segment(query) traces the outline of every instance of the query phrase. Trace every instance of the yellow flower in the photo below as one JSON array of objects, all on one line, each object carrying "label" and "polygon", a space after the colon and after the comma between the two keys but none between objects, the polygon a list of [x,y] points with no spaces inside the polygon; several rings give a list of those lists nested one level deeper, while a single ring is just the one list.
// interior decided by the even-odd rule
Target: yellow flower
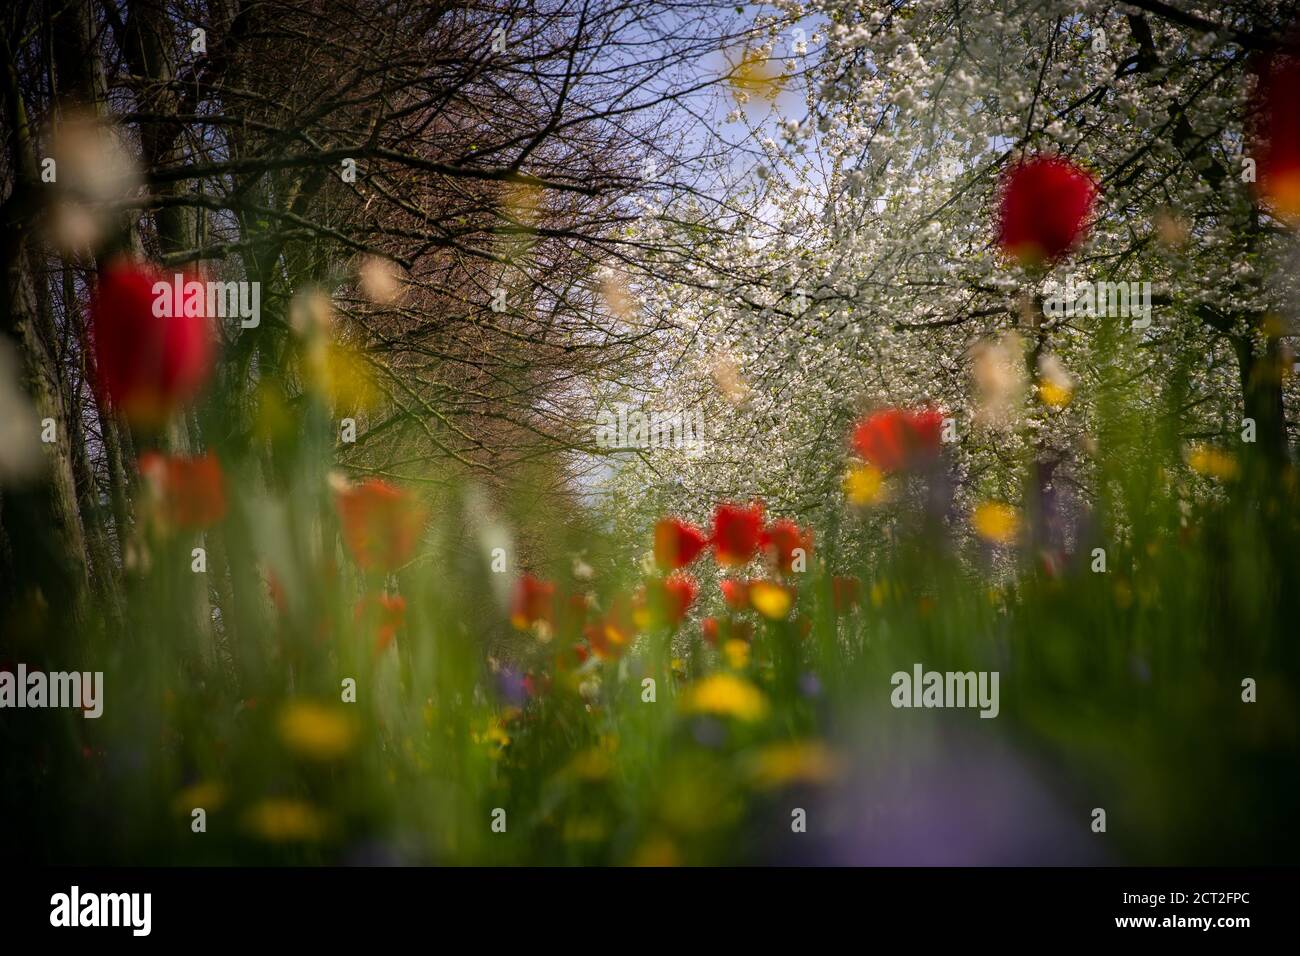
[{"label": "yellow flower", "polygon": [[886,500],[885,478],[884,473],[878,468],[869,464],[854,464],[842,479],[844,492],[849,501],[856,506],[870,506],[882,503]]},{"label": "yellow flower", "polygon": [[1040,383],[1038,391],[1040,399],[1048,406],[1057,409],[1065,408],[1072,399],[1072,390],[1055,383],[1045,381]]},{"label": "yellow flower", "polygon": [[972,518],[973,527],[980,536],[994,544],[1005,545],[1014,541],[1020,533],[1021,521],[1017,510],[1006,504],[998,502],[986,502],[978,505],[974,510]]},{"label": "yellow flower", "polygon": [[798,783],[823,784],[835,779],[842,770],[841,759],[821,741],[807,740],[771,745],[760,751],[752,763],[751,772],[756,785],[765,788],[774,788]]},{"label": "yellow flower", "polygon": [[502,750],[510,745],[511,739],[505,728],[505,722],[501,717],[493,716],[487,722],[482,733],[471,731],[471,738],[475,744],[496,745],[495,754],[499,754]]},{"label": "yellow flower", "polygon": [[674,843],[666,838],[658,837],[649,839],[638,848],[631,860],[631,865],[641,867],[669,867],[680,866],[682,862],[681,854]]},{"label": "yellow flower", "polygon": [[326,761],[341,758],[351,749],[356,737],[357,729],[353,720],[339,709],[313,702],[294,702],[281,713],[278,727],[281,739],[289,749],[306,758]]},{"label": "yellow flower", "polygon": [[291,410],[278,387],[265,378],[257,388],[257,403],[253,426],[256,437],[265,440],[292,433],[296,426]]},{"label": "yellow flower", "polygon": [[360,354],[333,342],[318,340],[309,348],[307,362],[308,382],[318,394],[328,401],[332,407],[349,411],[365,411],[375,406],[380,398],[380,391],[375,383],[373,369]]},{"label": "yellow flower", "polygon": [[225,788],[218,783],[208,781],[198,783],[184,789],[177,794],[173,802],[173,808],[176,813],[188,815],[194,808],[201,808],[207,811],[214,811],[222,806],[225,802]]},{"label": "yellow flower", "polygon": [[717,673],[703,679],[688,689],[682,698],[682,707],[689,713],[701,713],[732,717],[745,721],[756,721],[766,716],[768,705],[765,695],[754,685],[731,673]]},{"label": "yellow flower", "polygon": [[319,840],[328,828],[327,817],[309,803],[293,799],[266,799],[252,807],[245,816],[245,826],[264,839],[275,842]]},{"label": "yellow flower", "polygon": [[1240,474],[1236,458],[1229,453],[1213,447],[1204,445],[1196,445],[1189,450],[1187,458],[1189,467],[1199,474],[1222,482],[1233,481]]},{"label": "yellow flower", "polygon": [[586,816],[566,820],[563,831],[563,838],[566,842],[591,843],[600,842],[608,836],[609,827],[605,820],[598,817]]},{"label": "yellow flower", "polygon": [[759,613],[770,620],[785,620],[793,606],[795,595],[794,589],[774,582],[760,580],[751,582],[748,587],[750,602]]},{"label": "yellow flower", "polygon": [[[1269,313],[1265,318],[1261,329],[1267,337],[1273,338],[1282,337],[1290,334],[1287,322],[1283,316],[1277,313]],[[1289,369],[1291,363],[1286,363],[1280,371],[1284,371]]]},{"label": "yellow flower", "polygon": [[782,92],[787,78],[775,60],[756,48],[744,52],[740,60],[728,75],[727,80],[737,95],[737,99],[743,102],[751,93],[770,101],[774,100]]},{"label": "yellow flower", "polygon": [[749,643],[743,640],[731,639],[723,643],[722,650],[729,667],[738,670],[746,668],[750,662],[751,650]]},{"label": "yellow flower", "polygon": [[569,764],[567,770],[573,776],[586,781],[597,782],[608,778],[612,770],[613,764],[608,753],[598,748],[594,748],[578,753]]},{"label": "yellow flower", "polygon": [[1039,361],[1040,383],[1038,387],[1038,394],[1043,403],[1055,409],[1062,409],[1071,402],[1074,388],[1073,380],[1058,358],[1053,355],[1043,355]]}]

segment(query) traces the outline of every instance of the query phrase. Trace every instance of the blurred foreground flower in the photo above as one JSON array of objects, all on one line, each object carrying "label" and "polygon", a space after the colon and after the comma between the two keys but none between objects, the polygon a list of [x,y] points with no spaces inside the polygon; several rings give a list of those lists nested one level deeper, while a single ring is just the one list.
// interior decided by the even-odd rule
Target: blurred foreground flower
[{"label": "blurred foreground flower", "polygon": [[366,622],[370,625],[369,629],[375,636],[375,651],[383,651],[392,643],[398,630],[404,625],[407,601],[401,596],[381,593],[367,595],[357,604],[354,613],[354,620],[359,623]]},{"label": "blurred foreground flower", "polygon": [[768,703],[766,697],[757,687],[734,674],[724,672],[709,675],[688,688],[681,698],[681,708],[688,713],[703,714],[731,717],[748,722],[760,720],[768,713]]},{"label": "blurred foreground flower", "polygon": [[188,816],[194,808],[201,808],[208,812],[212,812],[223,806],[226,800],[226,790],[221,784],[211,781],[204,781],[187,787],[179,792],[173,800],[172,807],[175,813]]},{"label": "blurred foreground flower", "polygon": [[855,607],[859,605],[861,597],[861,583],[857,577],[835,576],[832,581],[832,601],[835,612],[841,614],[846,613]]},{"label": "blurred foreground flower", "polygon": [[803,740],[770,745],[762,749],[751,761],[750,772],[756,786],[769,789],[799,784],[826,784],[838,778],[843,770],[843,761],[820,740]]},{"label": "blurred foreground flower", "polygon": [[876,505],[884,502],[887,498],[884,473],[874,465],[853,464],[843,477],[843,486],[845,494],[850,503],[859,507]]},{"label": "blurred foreground flower", "polygon": [[57,173],[48,236],[59,251],[74,255],[98,249],[112,230],[113,204],[130,197],[139,186],[140,176],[135,161],[122,144],[122,136],[116,128],[92,114],[67,113],[52,132],[51,151]]},{"label": "blurred foreground flower", "polygon": [[1025,396],[1028,378],[1024,356],[1024,341],[1015,331],[1006,331],[993,338],[978,343],[972,351],[972,376],[977,402],[975,419],[979,424],[996,429],[1007,429],[1015,424]]},{"label": "blurred foreground flower", "polygon": [[636,635],[635,612],[627,597],[623,596],[616,599],[601,620],[587,626],[584,630],[584,635],[597,657],[602,660],[616,660],[628,647]]},{"label": "blurred foreground flower", "polygon": [[360,354],[338,343],[328,342],[313,348],[309,353],[308,372],[308,384],[329,403],[332,408],[363,411],[373,408],[381,397],[370,366]]},{"label": "blurred foreground flower", "polygon": [[917,409],[886,408],[872,414],[855,425],[852,437],[853,447],[864,461],[887,473],[916,467],[935,458],[940,450],[943,415],[940,410],[924,407]]},{"label": "blurred foreground flower", "polygon": [[750,582],[748,588],[750,601],[755,609],[765,618],[776,621],[785,619],[793,606],[795,597],[794,588],[771,581],[758,580]]},{"label": "blurred foreground flower", "polygon": [[391,305],[397,301],[402,291],[402,268],[387,258],[371,255],[363,260],[358,271],[359,284],[362,294],[374,304],[384,306]]},{"label": "blurred foreground flower", "polygon": [[677,518],[665,518],[656,525],[654,533],[654,555],[656,563],[664,570],[676,570],[689,565],[708,544],[708,539],[704,532],[692,525]]},{"label": "blurred foreground flower", "polygon": [[309,390],[332,409],[345,409],[349,412],[364,411],[373,407],[380,399],[381,393],[376,383],[374,370],[361,353],[336,340],[335,308],[331,296],[318,289],[310,289],[296,295],[290,305],[290,324],[300,341],[304,381]]},{"label": "blurred foreground flower", "polygon": [[713,544],[717,563],[726,566],[739,566],[748,563],[754,556],[758,549],[763,528],[763,506],[761,502],[754,502],[747,506],[724,503],[717,507],[714,519]]},{"label": "blurred foreground flower", "polygon": [[223,474],[217,458],[211,452],[199,457],[164,456],[156,452],[148,452],[140,456],[139,467],[155,507],[158,518],[167,529],[182,530],[202,530],[213,526],[225,516],[227,508]]},{"label": "blurred foreground flower", "polygon": [[1055,355],[1047,354],[1039,358],[1039,381],[1038,390],[1040,399],[1048,406],[1058,410],[1068,405],[1072,399],[1074,388],[1073,380],[1059,359]]},{"label": "blurred foreground flower", "polygon": [[563,771],[565,775],[588,782],[598,782],[608,779],[614,771],[614,764],[608,748],[593,747],[576,754]]},{"label": "blurred foreground flower", "polygon": [[624,321],[630,321],[636,318],[638,310],[636,298],[629,288],[627,277],[622,272],[610,270],[604,274],[600,284],[600,294],[610,315]]},{"label": "blurred foreground flower", "polygon": [[739,406],[748,399],[751,389],[742,377],[740,366],[735,359],[728,356],[720,356],[714,360],[710,368],[710,375],[716,388],[723,399],[733,406]]},{"label": "blurred foreground flower", "polygon": [[328,831],[328,817],[311,804],[296,799],[267,799],[256,804],[245,814],[244,821],[249,830],[264,839],[273,842],[284,842],[315,841],[321,839]]},{"label": "blurred foreground flower", "polygon": [[732,67],[727,75],[727,81],[731,86],[738,102],[744,103],[752,95],[771,101],[775,100],[784,88],[786,80],[778,61],[760,49],[748,49],[742,53],[737,63]]},{"label": "blurred foreground flower", "polygon": [[630,866],[653,868],[674,867],[681,866],[683,862],[682,854],[671,840],[665,837],[657,837],[649,839],[638,847],[629,862]]},{"label": "blurred foreground flower", "polygon": [[719,621],[714,617],[711,616],[701,619],[701,634],[705,641],[714,646],[718,645],[720,626]]},{"label": "blurred foreground flower", "polygon": [[554,607],[555,587],[553,583],[541,580],[530,574],[525,573],[518,579],[511,604],[510,618],[512,626],[520,630],[526,630],[538,623],[550,623],[554,617]]},{"label": "blurred foreground flower", "polygon": [[473,742],[489,749],[494,756],[499,756],[512,742],[506,727],[506,717],[493,715],[482,726],[482,730],[472,730],[470,735]]},{"label": "blurred foreground flower", "polygon": [[1294,48],[1282,53],[1274,54],[1266,60],[1258,78],[1259,103],[1256,130],[1259,158],[1256,182],[1257,193],[1275,214],[1294,225],[1300,225],[1300,108],[1297,104],[1297,92],[1300,88],[1300,56]]},{"label": "blurred foreground flower", "polygon": [[352,749],[358,730],[353,719],[338,707],[307,701],[290,703],[280,714],[278,729],[282,742],[294,753],[313,760],[330,761],[343,757]]},{"label": "blurred foreground flower", "polygon": [[760,540],[761,546],[768,561],[785,575],[806,570],[806,562],[812,551],[812,533],[810,529],[802,529],[795,523],[787,519],[781,519],[773,523],[762,532]]},{"label": "blurred foreground flower", "polygon": [[751,657],[752,645],[748,639],[734,637],[723,642],[721,649],[728,667],[734,670],[743,670],[749,666]]},{"label": "blurred foreground flower", "polygon": [[656,626],[678,627],[684,619],[698,592],[698,586],[694,580],[684,574],[673,574],[664,579],[650,579],[639,597],[634,614],[637,625],[643,629]]},{"label": "blurred foreground flower", "polygon": [[1239,466],[1235,457],[1229,453],[1209,445],[1195,445],[1190,448],[1187,455],[1187,462],[1190,468],[1198,474],[1223,482],[1233,481],[1239,474]]},{"label": "blurred foreground flower", "polygon": [[1057,156],[1038,156],[1020,162],[1004,176],[1000,200],[998,231],[998,241],[1005,252],[1027,267],[1040,266],[1059,259],[1083,240],[1097,195],[1097,187],[1090,174],[1067,159]]},{"label": "blurred foreground flower", "polygon": [[103,270],[89,310],[100,389],[110,405],[133,423],[146,428],[160,428],[175,410],[195,397],[212,370],[214,347],[210,320],[200,315],[187,314],[184,301],[172,301],[170,318],[155,315],[155,283],[161,283],[168,291],[161,294],[175,298],[174,285],[151,267],[122,259]]},{"label": "blurred foreground flower", "polygon": [[344,485],[336,490],[336,505],[341,521],[344,540],[356,563],[363,569],[394,572],[411,559],[424,528],[427,516],[426,510],[407,493],[373,477],[355,485]]},{"label": "blurred foreground flower", "polygon": [[1005,545],[1013,543],[1020,534],[1021,522],[1019,512],[1010,506],[1000,502],[984,502],[975,507],[972,517],[972,525],[979,536],[994,544]]},{"label": "blurred foreground flower", "polygon": [[742,611],[751,607],[747,582],[734,579],[724,579],[719,583],[726,605],[733,610]]}]

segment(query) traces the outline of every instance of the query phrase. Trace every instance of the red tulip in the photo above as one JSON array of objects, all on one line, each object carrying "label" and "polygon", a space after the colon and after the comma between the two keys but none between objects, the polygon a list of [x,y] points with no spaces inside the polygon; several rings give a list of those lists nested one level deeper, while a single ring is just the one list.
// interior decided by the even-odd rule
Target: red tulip
[{"label": "red tulip", "polygon": [[511,607],[511,623],[516,629],[524,630],[538,622],[550,623],[553,616],[554,584],[539,579],[529,574],[524,574],[517,583]]},{"label": "red tulip", "polygon": [[426,512],[409,494],[377,479],[369,479],[359,484],[347,487],[336,493],[336,504],[341,520],[344,540],[354,559],[361,568],[392,572],[408,562],[413,555],[426,519]]},{"label": "red tulip", "polygon": [[[613,637],[607,630],[604,622],[600,621],[587,626],[584,631],[587,644],[598,659],[603,661],[614,660],[622,653],[622,643]],[[584,654],[583,660],[587,659]]]},{"label": "red tulip", "polygon": [[404,624],[406,609],[406,601],[400,595],[372,594],[363,598],[357,605],[354,612],[354,618],[358,623],[364,619],[375,622],[375,652],[383,651],[394,639],[397,632]]},{"label": "red tulip", "polygon": [[743,611],[750,607],[748,588],[745,582],[734,579],[723,579],[720,584],[724,599],[728,607],[735,611]]},{"label": "red tulip", "polygon": [[1300,57],[1294,51],[1275,55],[1267,60],[1259,76],[1260,111],[1256,121],[1256,136],[1259,141],[1256,190],[1278,216],[1300,224],[1300,100],[1296,97],[1300,86]]},{"label": "red tulip", "polygon": [[940,449],[943,416],[941,411],[930,408],[911,410],[888,408],[872,414],[858,423],[852,435],[852,443],[857,452],[864,460],[886,472],[891,472],[911,468],[934,457]]},{"label": "red tulip", "polygon": [[1085,235],[1098,188],[1090,174],[1067,159],[1057,156],[1040,156],[1025,160],[1010,169],[1003,179],[999,215],[999,243],[1007,253],[1029,267],[1057,260],[1079,243]]},{"label": "red tulip", "polygon": [[540,676],[535,675],[532,671],[527,671],[524,676],[522,682],[524,692],[530,697],[535,698],[549,692],[553,681],[548,673],[544,673]]},{"label": "red tulip", "polygon": [[800,529],[798,525],[787,519],[782,519],[771,524],[762,534],[761,541],[764,552],[770,562],[785,574],[793,573],[797,550],[802,550],[805,561],[812,549],[812,534],[810,530]]},{"label": "red tulip", "polygon": [[698,585],[692,578],[679,574],[671,575],[663,581],[663,591],[666,599],[665,603],[670,624],[675,627],[681,623],[698,594]]},{"label": "red tulip", "polygon": [[620,597],[615,601],[604,619],[587,626],[584,635],[597,657],[602,660],[615,660],[627,649],[636,634],[633,609],[626,597]]},{"label": "red tulip", "polygon": [[586,623],[590,608],[590,601],[586,595],[579,593],[569,594],[566,604],[566,611],[564,615],[564,626],[572,633],[580,632]]},{"label": "red tulip", "polygon": [[691,563],[708,544],[708,538],[700,529],[677,518],[665,518],[656,524],[654,536],[654,556],[657,564],[664,570],[677,570]]},{"label": "red tulip", "polygon": [[[159,428],[176,409],[191,400],[205,383],[212,369],[214,348],[210,319],[198,316],[186,316],[182,303],[176,301],[173,284],[152,267],[123,260],[104,269],[89,308],[99,387],[107,402],[129,420],[144,427]],[[172,301],[171,317],[156,317],[154,284],[163,282]]]},{"label": "red tulip", "polygon": [[715,512],[713,539],[715,556],[719,564],[730,566],[744,565],[752,559],[758,548],[762,531],[764,510],[761,502],[755,502],[748,506],[742,506],[726,503],[719,505]]},{"label": "red tulip", "polygon": [[268,569],[266,576],[266,582],[268,594],[278,612],[283,615],[288,613],[288,599],[283,584],[274,571]]},{"label": "red tulip", "polygon": [[657,625],[675,628],[680,625],[698,593],[698,584],[691,578],[682,574],[674,574],[662,579],[651,579],[637,595],[634,604],[634,620],[638,620],[642,627]]},{"label": "red tulip", "polygon": [[719,627],[719,623],[717,619],[713,617],[706,617],[701,622],[701,627],[702,635],[705,641],[714,646],[718,645]]},{"label": "red tulip", "polygon": [[832,602],[836,613],[846,613],[858,604],[860,600],[860,580],[855,577],[845,577],[835,576],[832,581]]},{"label": "red tulip", "polygon": [[147,452],[139,458],[140,471],[157,502],[159,515],[167,527],[186,530],[200,530],[213,526],[223,518],[227,509],[223,475],[218,460],[210,453],[194,458],[174,456],[167,457],[155,452]]}]

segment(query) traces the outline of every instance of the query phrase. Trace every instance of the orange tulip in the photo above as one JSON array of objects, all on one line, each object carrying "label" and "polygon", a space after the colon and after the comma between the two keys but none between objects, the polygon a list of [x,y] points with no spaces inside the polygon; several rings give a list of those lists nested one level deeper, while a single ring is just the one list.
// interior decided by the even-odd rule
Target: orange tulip
[{"label": "orange tulip", "polygon": [[156,452],[147,452],[139,458],[140,471],[149,489],[157,501],[160,518],[167,527],[184,530],[201,530],[213,526],[223,518],[227,509],[223,475],[218,460],[210,452],[199,457],[164,456]]},{"label": "orange tulip", "polygon": [[368,479],[360,484],[347,487],[336,494],[336,504],[341,520],[344,540],[355,561],[363,569],[393,572],[409,561],[413,555],[426,521],[426,512],[409,494],[377,479]]}]

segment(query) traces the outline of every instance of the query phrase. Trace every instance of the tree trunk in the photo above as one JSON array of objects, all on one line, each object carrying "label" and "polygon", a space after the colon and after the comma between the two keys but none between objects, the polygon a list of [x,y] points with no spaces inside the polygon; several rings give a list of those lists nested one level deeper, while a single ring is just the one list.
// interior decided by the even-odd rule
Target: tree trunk
[{"label": "tree trunk", "polygon": [[35,273],[31,259],[32,223],[41,204],[34,144],[18,80],[17,67],[6,48],[4,79],[5,118],[9,127],[7,149],[15,183],[0,218],[0,333],[8,337],[19,354],[19,385],[32,400],[39,420],[55,422],[55,442],[44,444],[47,463],[45,478],[32,488],[9,490],[0,504],[0,519],[11,553],[17,593],[40,594],[57,613],[69,613],[78,619],[87,580],[84,553],[85,540],[77,501],[65,401],[50,342],[42,337]]},{"label": "tree trunk", "polygon": [[1283,398],[1283,359],[1279,338],[1269,335],[1261,352],[1253,336],[1243,335],[1232,339],[1238,362],[1243,401],[1243,416],[1255,422],[1255,441],[1248,454],[1275,475],[1288,460],[1289,454]]}]

